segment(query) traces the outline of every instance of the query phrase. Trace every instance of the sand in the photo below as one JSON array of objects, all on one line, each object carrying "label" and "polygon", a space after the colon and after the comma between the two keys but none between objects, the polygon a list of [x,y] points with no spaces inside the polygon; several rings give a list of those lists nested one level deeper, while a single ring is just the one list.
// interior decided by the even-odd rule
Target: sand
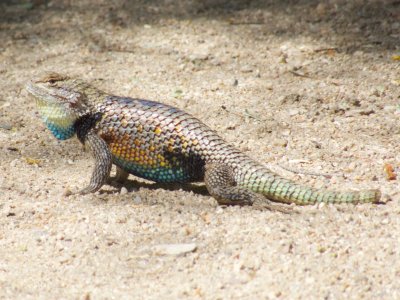
[{"label": "sand", "polygon": [[[0,299],[400,299],[400,200],[398,179],[389,180],[384,165],[390,165],[399,176],[400,118],[400,6],[398,1],[194,1],[105,1],[2,1],[0,8]],[[103,90],[119,95],[156,100],[188,111],[216,130],[229,142],[283,176],[310,186],[340,190],[379,188],[385,196],[382,204],[293,207],[299,214],[289,215],[246,207],[220,207],[202,186],[165,188],[131,176],[124,187],[105,186],[96,194],[65,196],[70,191],[76,191],[88,184],[94,161],[76,139],[57,141],[40,120],[33,100],[23,87],[34,76],[50,70],[84,78]]]}]

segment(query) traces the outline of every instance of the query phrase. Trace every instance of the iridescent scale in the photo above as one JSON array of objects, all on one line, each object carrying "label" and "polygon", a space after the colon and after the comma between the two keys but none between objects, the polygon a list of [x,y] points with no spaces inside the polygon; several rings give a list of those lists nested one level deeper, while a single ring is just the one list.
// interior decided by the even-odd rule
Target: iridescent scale
[{"label": "iridescent scale", "polygon": [[108,144],[114,159],[114,163],[134,175],[159,182],[188,182],[202,180],[204,175],[204,163],[209,156],[207,149],[210,142],[207,138],[207,133],[211,136],[216,135],[197,119],[182,111],[173,107],[152,101],[111,96],[97,108],[103,115],[102,119],[97,125],[99,134]]}]

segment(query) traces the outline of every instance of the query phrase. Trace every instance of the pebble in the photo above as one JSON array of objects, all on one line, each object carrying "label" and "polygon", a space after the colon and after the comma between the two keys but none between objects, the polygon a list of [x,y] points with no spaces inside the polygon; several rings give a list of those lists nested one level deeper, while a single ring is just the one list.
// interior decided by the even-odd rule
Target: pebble
[{"label": "pebble", "polygon": [[9,130],[13,129],[12,128],[12,125],[4,123],[0,123],[0,129]]},{"label": "pebble", "polygon": [[253,71],[253,67],[249,65],[246,65],[241,68],[241,72],[246,73],[254,72]]},{"label": "pebble", "polygon": [[286,147],[288,143],[288,141],[284,139],[280,138],[276,138],[273,143],[274,146],[282,147]]},{"label": "pebble", "polygon": [[123,195],[128,193],[128,191],[126,187],[122,187],[120,191],[120,194]]},{"label": "pebble", "polygon": [[269,83],[267,83],[265,87],[267,88],[265,89],[272,90],[273,90],[273,84]]},{"label": "pebble", "polygon": [[397,106],[393,105],[385,105],[383,108],[384,111],[393,111],[393,112],[397,110]]},{"label": "pebble", "polygon": [[137,205],[142,203],[142,200],[140,196],[135,196],[133,200],[134,204],[136,204]]},{"label": "pebble", "polygon": [[63,196],[67,197],[73,194],[71,190],[69,188],[65,188],[62,194]]},{"label": "pebble", "polygon": [[198,52],[200,53],[196,53],[189,56],[190,61],[194,62],[195,61],[204,61],[208,59],[210,55],[209,54],[208,52]]},{"label": "pebble", "polygon": [[16,167],[17,163],[18,165],[19,159],[15,159],[10,162],[10,167]]},{"label": "pebble", "polygon": [[224,210],[221,206],[217,206],[215,212],[217,214],[221,214],[225,211]]}]

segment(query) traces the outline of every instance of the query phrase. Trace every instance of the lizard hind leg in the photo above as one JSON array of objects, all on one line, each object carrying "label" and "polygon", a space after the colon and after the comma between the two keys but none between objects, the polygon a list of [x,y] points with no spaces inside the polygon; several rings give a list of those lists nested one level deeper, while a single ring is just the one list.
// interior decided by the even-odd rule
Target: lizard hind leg
[{"label": "lizard hind leg", "polygon": [[107,183],[112,184],[115,182],[119,184],[123,184],[127,179],[129,177],[129,173],[120,167],[118,166],[116,166],[116,175],[113,177],[109,177],[107,181]]},{"label": "lizard hind leg", "polygon": [[225,164],[221,163],[214,163],[207,163],[205,167],[205,176],[204,180],[207,188],[210,194],[216,199],[219,204],[224,205],[252,205],[254,201],[261,196],[245,188],[237,186],[234,177],[234,172],[231,167]]},{"label": "lizard hind leg", "polygon": [[216,199],[219,204],[224,205],[252,205],[254,200],[252,196],[253,192],[243,188],[237,186],[235,181],[233,171],[230,167],[225,164],[219,163],[206,163],[205,170],[205,176],[204,180],[207,188],[210,194]]},{"label": "lizard hind leg", "polygon": [[217,201],[221,205],[254,205],[261,209],[267,209],[273,211],[277,211],[285,213],[291,213],[291,208],[275,204],[270,201],[263,196],[243,187],[237,186],[234,177],[234,171],[228,165],[221,163],[206,163],[205,170],[205,176],[204,181],[209,192]]}]

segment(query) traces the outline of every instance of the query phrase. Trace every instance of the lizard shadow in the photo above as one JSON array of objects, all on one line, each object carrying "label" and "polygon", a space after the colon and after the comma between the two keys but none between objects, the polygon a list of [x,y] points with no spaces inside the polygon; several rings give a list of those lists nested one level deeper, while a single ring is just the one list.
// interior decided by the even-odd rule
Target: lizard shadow
[{"label": "lizard shadow", "polygon": [[[172,191],[182,190],[188,192],[193,192],[193,193],[205,196],[210,196],[209,192],[204,184],[203,185],[191,183],[167,183],[147,182],[139,181],[134,179],[129,181],[128,179],[122,182],[111,181],[106,184],[111,186],[118,190],[119,190],[124,186],[128,191],[130,193],[137,191],[140,188],[145,188],[150,190],[154,190],[161,189]],[[115,193],[115,191],[102,191],[102,193],[111,194]]]}]

